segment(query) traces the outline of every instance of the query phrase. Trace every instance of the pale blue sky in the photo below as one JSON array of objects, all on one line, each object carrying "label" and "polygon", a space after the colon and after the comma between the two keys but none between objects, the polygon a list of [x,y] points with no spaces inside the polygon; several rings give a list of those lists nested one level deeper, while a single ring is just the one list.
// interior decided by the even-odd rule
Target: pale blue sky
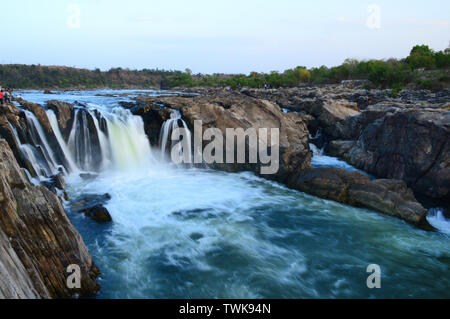
[{"label": "pale blue sky", "polygon": [[[444,50],[450,42],[450,0],[389,0],[306,1],[282,0],[273,1],[257,0],[229,0],[225,1],[205,0],[173,0],[159,1],[129,0],[125,1],[109,0],[1,0],[0,28],[3,32],[0,54],[0,63],[16,63],[70,66],[107,69],[111,67],[178,69],[191,68],[194,72],[211,73],[215,72],[236,73],[241,72],[282,70],[300,65],[311,67],[323,65],[331,66],[341,64],[346,57],[364,59],[373,58],[406,57],[414,44],[427,44],[435,49]],[[381,27],[377,29],[369,28],[366,23],[369,16],[367,9],[370,4],[377,4],[381,10]],[[80,28],[71,28],[68,21],[76,24],[77,19],[70,19],[73,12],[69,10],[71,4],[78,5],[80,10]]]}]

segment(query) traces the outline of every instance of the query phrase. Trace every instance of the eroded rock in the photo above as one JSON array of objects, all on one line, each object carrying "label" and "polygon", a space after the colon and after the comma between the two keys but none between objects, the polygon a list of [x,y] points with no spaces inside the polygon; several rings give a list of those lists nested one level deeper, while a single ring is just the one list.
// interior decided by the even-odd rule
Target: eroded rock
[{"label": "eroded rock", "polygon": [[[6,267],[6,276],[10,279],[6,292],[1,292],[9,297],[16,298],[38,297],[43,298],[69,298],[76,294],[86,296],[95,294],[100,288],[96,281],[99,271],[95,265],[81,237],[69,221],[58,197],[45,188],[31,185],[16,161],[8,143],[0,138],[0,230],[6,236],[0,236],[0,249],[3,249],[2,254],[12,248],[17,256],[12,255],[4,264],[19,259],[23,267],[18,264],[16,268],[17,273],[13,273],[10,267]],[[69,265],[79,265],[81,272],[81,289],[69,289],[66,284],[67,274],[66,270]],[[10,247],[5,241],[5,237],[9,239]],[[27,271],[28,277],[23,273],[23,268]]]}]

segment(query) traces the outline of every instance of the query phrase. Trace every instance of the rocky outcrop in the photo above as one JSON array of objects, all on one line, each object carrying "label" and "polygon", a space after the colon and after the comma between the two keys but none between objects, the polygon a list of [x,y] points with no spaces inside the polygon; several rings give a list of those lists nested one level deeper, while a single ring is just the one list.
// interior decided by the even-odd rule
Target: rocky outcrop
[{"label": "rocky outcrop", "polygon": [[170,119],[170,110],[159,105],[152,103],[147,104],[145,103],[141,103],[146,105],[138,106],[130,109],[134,115],[142,116],[144,123],[144,129],[150,141],[151,145],[157,146],[159,143],[160,135],[160,131],[162,126],[164,122]]},{"label": "rocky outcrop", "polygon": [[94,205],[96,206],[89,207],[81,210],[80,212],[85,214],[85,216],[99,223],[104,223],[113,221],[112,220],[112,218],[109,212],[104,206],[100,205]]},{"label": "rocky outcrop", "polygon": [[372,209],[404,220],[419,227],[426,229],[432,229],[426,219],[427,212],[415,198],[412,192],[403,181],[395,180],[376,180],[372,181],[365,175],[359,172],[350,172],[340,168],[312,168],[301,172],[299,172],[290,179],[288,183],[289,187],[326,199],[330,199],[345,204]]},{"label": "rocky outcrop", "polygon": [[68,141],[69,135],[73,124],[74,118],[74,107],[72,104],[58,101],[56,100],[46,101],[47,108],[54,111],[55,115],[56,115],[61,133],[66,141]]},{"label": "rocky outcrop", "polygon": [[51,297],[47,294],[40,296],[30,276],[11,245],[10,241],[0,228],[0,278],[1,282],[0,287],[0,299],[36,299],[42,297]]},{"label": "rocky outcrop", "polygon": [[[276,175],[265,177],[283,181],[292,173],[309,167],[312,154],[309,149],[309,132],[301,116],[294,113],[286,114],[276,105],[270,102],[252,98],[243,95],[226,92],[216,93],[217,94],[185,97],[169,97],[147,98],[139,102],[145,101],[149,110],[164,104],[167,108],[178,109],[183,115],[183,119],[187,122],[192,132],[194,128],[194,121],[202,121],[204,130],[211,128],[218,128],[222,132],[225,142],[225,133],[227,128],[241,128],[245,130],[251,128],[257,129],[266,128],[270,131],[271,128],[279,128],[280,132],[279,144],[280,148],[280,169]],[[260,172],[260,164],[250,164],[244,164],[235,163],[231,164],[216,164],[215,167],[232,172],[247,170]],[[248,143],[246,147],[248,152]]]},{"label": "rocky outcrop", "polygon": [[378,177],[404,180],[410,187],[419,193],[437,199],[450,200],[450,112],[436,111],[422,111],[412,110],[410,111],[401,111],[387,114],[366,127],[362,132],[358,140],[350,150],[342,151],[341,156],[351,164]]},{"label": "rocky outcrop", "polygon": [[[96,281],[99,271],[95,265],[81,237],[71,224],[66,215],[57,196],[44,187],[32,186],[16,161],[8,144],[3,138],[0,142],[0,253],[0,271],[2,282],[0,295],[9,298],[69,298],[76,294],[87,296],[94,294],[100,289]],[[81,289],[69,289],[66,283],[68,274],[66,269],[70,265],[79,265],[81,272]]]}]

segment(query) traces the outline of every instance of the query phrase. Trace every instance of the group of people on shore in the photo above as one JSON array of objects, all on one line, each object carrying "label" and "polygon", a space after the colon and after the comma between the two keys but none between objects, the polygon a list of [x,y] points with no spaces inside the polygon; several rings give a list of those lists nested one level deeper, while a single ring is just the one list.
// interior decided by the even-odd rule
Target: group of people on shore
[{"label": "group of people on shore", "polygon": [[1,89],[0,92],[0,104],[3,105],[5,103],[11,103],[12,99],[12,92],[13,90],[9,88],[5,88],[7,89]]}]

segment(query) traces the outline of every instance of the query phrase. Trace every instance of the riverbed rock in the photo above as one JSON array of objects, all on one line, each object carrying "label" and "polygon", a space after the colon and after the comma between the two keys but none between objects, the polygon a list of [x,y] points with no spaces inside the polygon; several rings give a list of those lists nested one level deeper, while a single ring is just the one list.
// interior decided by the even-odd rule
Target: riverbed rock
[{"label": "riverbed rock", "polygon": [[[80,235],[71,224],[58,198],[45,187],[32,186],[16,161],[7,141],[0,139],[0,243],[1,255],[13,249],[16,255],[12,254],[1,261],[6,268],[0,267],[0,271],[8,281],[6,289],[0,289],[5,296],[13,298],[69,298],[76,294],[87,296],[95,294],[100,288],[96,280],[99,273]],[[69,265],[79,265],[81,272],[81,289],[69,289],[66,283],[68,274],[66,270]],[[18,263],[13,269],[9,266],[11,262]]]},{"label": "riverbed rock", "polygon": [[55,114],[58,121],[59,126],[61,133],[63,137],[66,142],[68,141],[70,132],[73,124],[74,118],[74,107],[72,104],[59,101],[56,100],[46,101],[47,108],[54,111]]},{"label": "riverbed rock", "polygon": [[96,206],[89,207],[82,210],[80,212],[85,214],[85,216],[99,223],[104,223],[113,221],[112,220],[112,218],[109,212],[104,206],[100,205],[94,205]]},{"label": "riverbed rock", "polygon": [[348,190],[349,204],[353,206],[359,206],[369,208],[396,217],[423,228],[431,229],[426,220],[427,210],[423,208],[421,204],[417,202],[411,189],[409,189],[404,181],[380,179],[372,181],[368,183],[353,183]]},{"label": "riverbed rock", "polygon": [[27,126],[26,122],[24,118],[24,114],[12,103],[6,103],[0,106],[0,137],[6,140],[10,146],[20,166],[28,169],[31,174],[34,174],[34,171],[32,167],[24,157],[21,151],[18,143],[16,139],[16,132],[19,138],[26,140],[26,136]]},{"label": "riverbed rock", "polygon": [[390,113],[366,127],[354,147],[342,157],[351,164],[372,174],[380,177],[404,180],[414,191],[432,198],[450,201],[450,112],[438,111],[425,111],[412,110]]},{"label": "riverbed rock", "polygon": [[[295,171],[309,167],[312,154],[309,149],[309,132],[301,116],[294,113],[284,113],[278,106],[271,102],[253,98],[238,93],[226,92],[214,93],[216,94],[184,97],[175,96],[167,97],[152,97],[140,100],[156,107],[162,105],[168,108],[176,109],[180,111],[192,132],[194,132],[194,121],[202,121],[204,130],[211,128],[217,128],[221,131],[225,142],[225,133],[227,128],[235,129],[240,128],[246,130],[250,128],[258,129],[267,128],[270,136],[270,128],[278,128],[280,133],[280,160],[278,173],[270,176],[265,177],[282,181]],[[260,173],[261,165],[232,163],[234,164],[216,164],[215,167],[232,172],[248,170]],[[248,152],[248,143],[246,147]]]},{"label": "riverbed rock", "polygon": [[356,140],[336,140],[329,142],[325,150],[327,155],[340,158],[344,157],[356,144]]},{"label": "riverbed rock", "polygon": [[290,179],[287,186],[325,199],[330,199],[344,204],[371,209],[377,211],[399,218],[424,229],[432,229],[426,219],[427,212],[415,198],[411,189],[409,189],[403,181],[395,180],[375,180],[371,181],[367,176],[359,172],[352,172],[339,168],[323,168],[312,168],[299,172]]},{"label": "riverbed rock", "polygon": [[141,102],[138,101],[135,105],[131,110],[134,115],[141,116],[144,122],[144,129],[147,135],[152,146],[158,146],[160,138],[160,131],[163,124],[166,121],[170,118],[171,111],[169,109],[157,104]]},{"label": "riverbed rock", "polygon": [[322,167],[320,168],[311,168],[297,173],[289,182],[288,186],[309,194],[343,203],[348,203],[348,190],[351,184],[356,183],[365,183],[370,181],[369,177],[360,172],[355,171],[349,172],[344,169],[327,167]]}]

